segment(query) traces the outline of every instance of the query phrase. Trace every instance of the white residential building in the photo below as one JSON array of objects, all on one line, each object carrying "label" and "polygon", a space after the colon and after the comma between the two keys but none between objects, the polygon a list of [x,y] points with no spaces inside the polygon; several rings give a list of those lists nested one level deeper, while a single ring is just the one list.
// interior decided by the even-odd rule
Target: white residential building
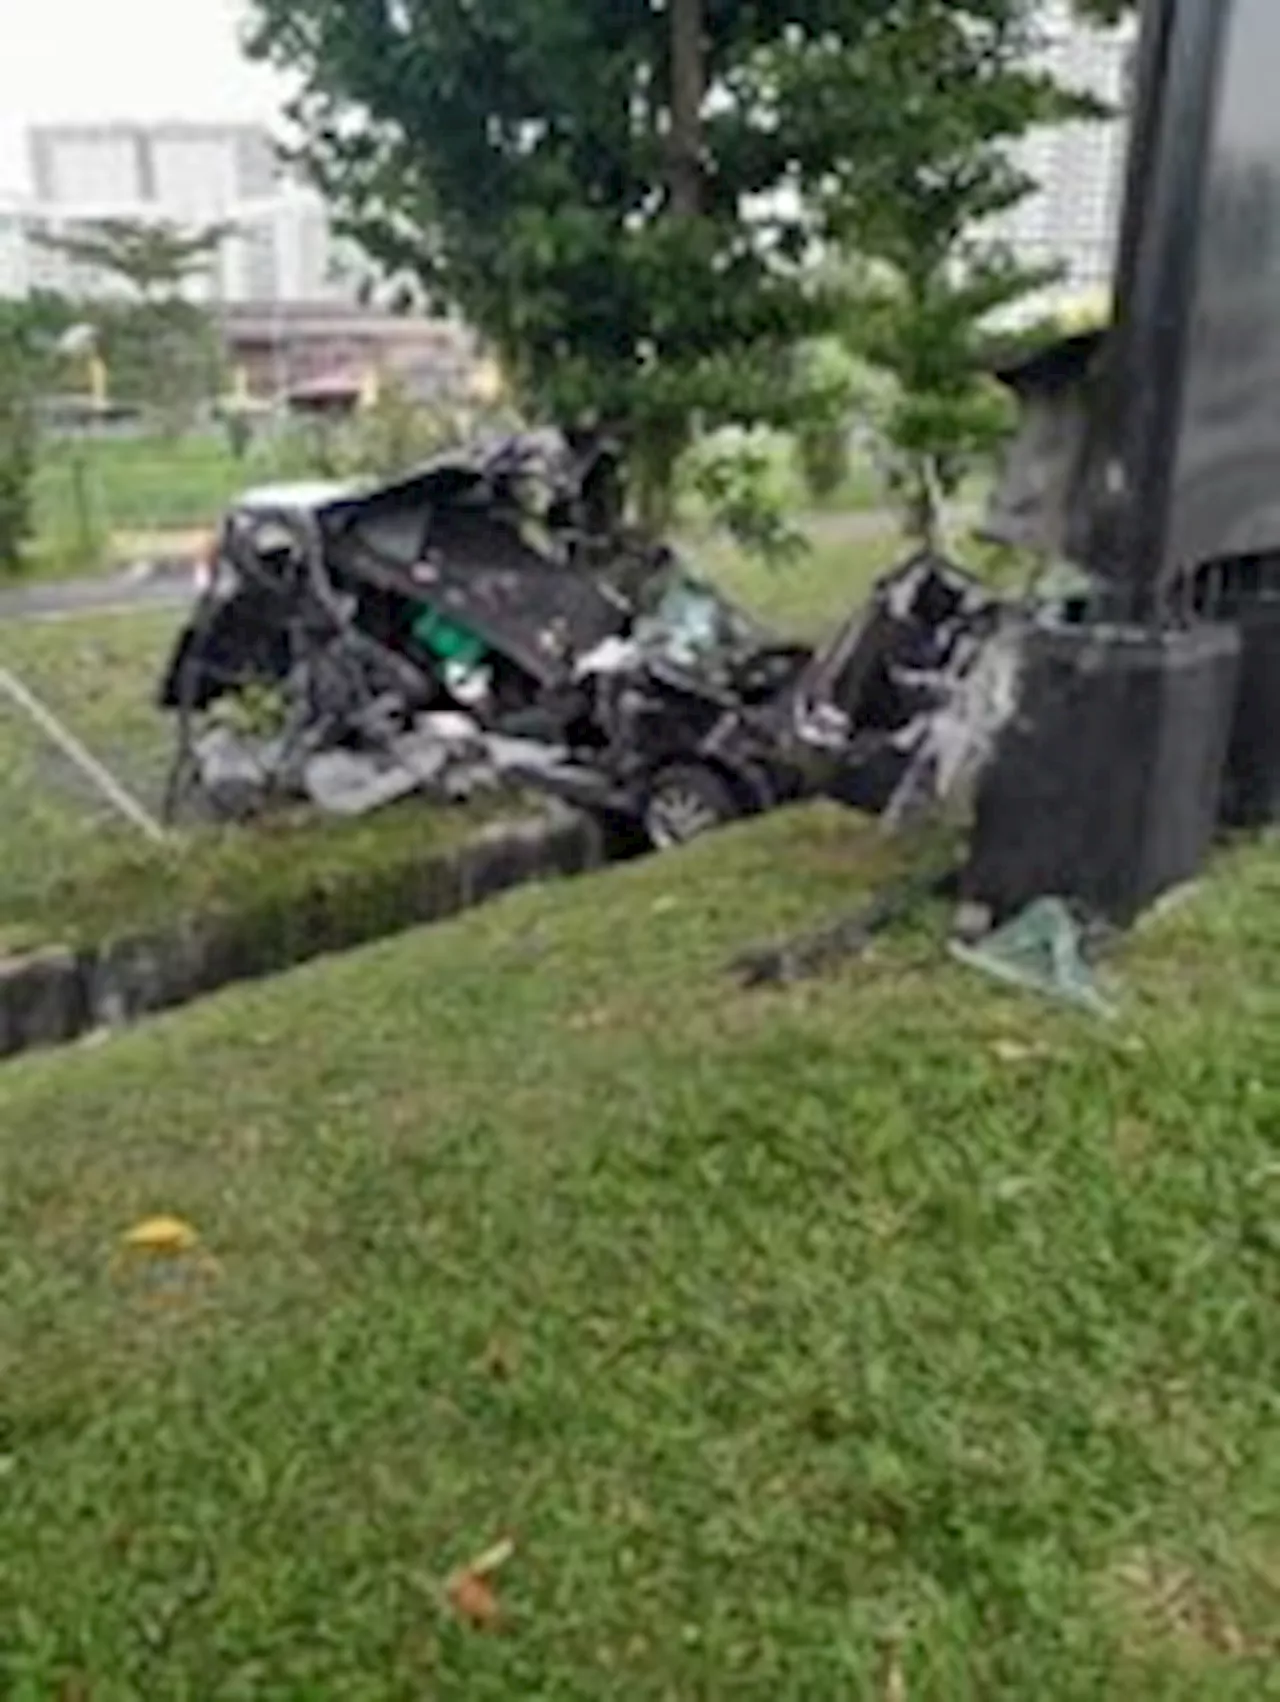
[{"label": "white residential building", "polygon": [[50,206],[74,206],[99,203],[153,204],[176,219],[209,220],[223,216],[235,205],[272,195],[281,175],[269,133],[258,126],[173,123],[150,125],[119,123],[34,127],[28,139],[33,194],[37,202]]},{"label": "white residential building", "polygon": [[31,287],[28,230],[28,216],[26,203],[15,197],[0,196],[0,298],[25,296]]},{"label": "white residential building", "polygon": [[1017,148],[1017,162],[1039,186],[1026,200],[997,223],[996,230],[1028,265],[1060,265],[1063,278],[1026,309],[1039,314],[1068,298],[1109,285],[1111,279],[1122,211],[1129,128],[1130,69],[1135,45],[1135,27],[1131,24],[1110,30],[1083,24],[1073,15],[1069,0],[1045,0],[1041,25],[1043,66],[1062,84],[1097,97],[1117,112],[1116,118],[1071,124],[1037,131]]},{"label": "white residential building", "polygon": [[39,287],[79,297],[120,293],[122,284],[40,243],[38,233],[67,235],[103,219],[149,220],[192,230],[225,224],[231,228],[209,265],[189,281],[185,294],[206,305],[278,301],[343,302],[354,300],[362,271],[332,234],[327,208],[320,195],[283,174],[268,132],[256,126],[173,123],[156,125],[38,126],[28,137],[33,194],[24,202],[0,203],[0,295],[18,295]]}]

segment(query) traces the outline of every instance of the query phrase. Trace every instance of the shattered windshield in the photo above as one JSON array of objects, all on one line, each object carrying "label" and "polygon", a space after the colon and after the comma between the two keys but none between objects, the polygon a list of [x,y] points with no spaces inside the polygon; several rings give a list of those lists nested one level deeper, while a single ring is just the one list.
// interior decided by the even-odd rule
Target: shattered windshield
[{"label": "shattered windshield", "polygon": [[690,666],[718,654],[752,645],[758,637],[754,623],[725,599],[715,587],[682,567],[676,567],[665,579],[653,607],[636,622],[635,636],[640,645],[660,651],[668,660]]}]

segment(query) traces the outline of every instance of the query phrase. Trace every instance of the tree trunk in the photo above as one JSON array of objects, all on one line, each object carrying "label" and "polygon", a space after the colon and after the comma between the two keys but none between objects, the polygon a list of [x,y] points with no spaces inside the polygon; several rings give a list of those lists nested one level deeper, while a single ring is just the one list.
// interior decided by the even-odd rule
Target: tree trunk
[{"label": "tree trunk", "polygon": [[931,553],[938,552],[941,531],[940,494],[938,478],[930,456],[923,454],[912,454],[907,473],[903,525],[905,535],[910,542]]},{"label": "tree trunk", "polygon": [[677,216],[698,217],[703,206],[702,135],[702,115],[707,83],[704,0],[669,0],[671,31],[671,208]]},{"label": "tree trunk", "polygon": [[687,444],[687,436],[683,428],[654,426],[634,439],[628,458],[631,490],[636,517],[641,530],[651,541],[658,542],[668,535],[674,519],[676,495],[676,476],[681,456]]}]

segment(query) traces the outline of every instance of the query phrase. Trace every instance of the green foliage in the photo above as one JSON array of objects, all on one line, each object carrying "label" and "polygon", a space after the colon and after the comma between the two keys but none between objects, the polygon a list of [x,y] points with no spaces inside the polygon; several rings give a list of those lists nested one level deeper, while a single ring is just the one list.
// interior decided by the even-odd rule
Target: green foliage
[{"label": "green foliage", "polygon": [[1136,10],[1137,0],[1073,0],[1073,9],[1082,19],[1104,25],[1115,25]]},{"label": "green foliage", "polygon": [[[648,516],[663,518],[681,451],[696,433],[728,424],[801,425],[811,402],[793,357],[796,345],[830,327],[835,306],[810,264],[818,243],[835,241],[886,262],[907,281],[905,312],[929,311],[928,348],[897,356],[905,384],[918,391],[921,365],[947,373],[938,395],[956,404],[950,373],[968,333],[943,344],[939,312],[957,317],[942,294],[971,221],[1011,206],[1028,186],[1007,161],[1007,144],[1037,122],[1076,109],[1024,66],[1036,9],[1029,0],[809,0],[787,6],[701,0],[705,100],[691,188],[687,45],[682,78],[673,73],[674,12],[639,0],[406,0],[358,6],[346,0],[256,0],[254,49],[301,80],[295,108],[306,162],[372,255],[389,270],[418,277],[431,295],[457,303],[500,352],[525,401],[542,414],[603,419],[631,445],[633,481]],[[1027,284],[966,262],[955,308],[1000,304]],[[986,428],[976,415],[956,429],[956,453]]]},{"label": "green foliage", "polygon": [[47,333],[53,328],[48,298],[37,296],[29,302],[0,302],[0,577],[21,570],[34,525],[34,483],[39,445],[35,398],[47,361]]},{"label": "green foliage", "polygon": [[37,451],[35,421],[22,375],[15,372],[12,357],[0,344],[0,576],[19,567],[32,530],[32,489]]},{"label": "green foliage", "polygon": [[186,231],[170,222],[117,218],[87,221],[68,231],[36,231],[36,242],[85,266],[114,277],[127,284],[144,302],[173,296],[187,280],[205,268],[234,227],[224,222]]},{"label": "green foliage", "polygon": [[112,401],[153,409],[169,419],[175,430],[189,423],[200,405],[217,396],[223,384],[225,364],[223,349],[210,315],[205,310],[178,299],[129,302],[98,302],[86,308],[86,316],[97,332],[98,348],[108,370]]},{"label": "green foliage", "polygon": [[[864,136],[865,146],[840,165],[826,192],[829,225],[856,260],[847,266],[845,328],[850,347],[895,380],[896,396],[879,420],[911,533],[931,534],[935,492],[953,492],[971,467],[988,456],[1008,428],[1010,412],[1000,392],[984,376],[977,358],[986,322],[1053,278],[1053,270],[1023,267],[1005,245],[982,234],[985,222],[1014,207],[1033,185],[1011,158],[1010,145],[1036,125],[1101,114],[1089,98],[1068,94],[1029,66],[1036,39],[1036,8],[1026,0],[954,6],[943,0],[916,0],[901,27],[868,45],[876,86],[900,94],[868,114],[829,72],[792,71],[822,92],[830,113],[840,112]],[[920,67],[933,66],[939,88],[931,94],[921,88]]]},{"label": "green foliage", "polygon": [[397,378],[391,376],[382,381],[376,401],[347,416],[296,417],[284,431],[273,431],[254,446],[248,457],[251,477],[270,481],[319,477],[338,479],[391,479],[432,458],[467,435],[463,419],[449,411],[431,408],[415,401]]},{"label": "green foliage", "polygon": [[107,219],[85,223],[72,231],[36,233],[38,242],[128,286],[128,298],[95,299],[79,305],[76,317],[94,329],[97,349],[107,367],[113,401],[157,409],[175,430],[189,423],[197,405],[218,395],[224,377],[222,348],[209,314],[179,297],[182,284],[207,266],[233,227],[219,223],[186,232],[173,224],[125,219]]},{"label": "green foliage", "polygon": [[787,566],[808,552],[806,537],[787,520],[787,490],[780,471],[779,459],[766,433],[724,432],[701,442],[689,456],[689,477],[693,488],[706,506],[714,526],[723,531],[740,550],[771,567]]},{"label": "green foliage", "polygon": [[806,344],[799,352],[808,404],[795,430],[796,460],[807,495],[819,506],[830,501],[848,484],[853,467],[851,436],[852,404],[858,381],[857,364],[836,337],[829,337]]},{"label": "green foliage", "polygon": [[389,269],[413,272],[434,295],[458,302],[499,351],[522,395],[538,412],[569,418],[595,416],[621,431],[633,449],[636,480],[652,513],[661,510],[690,427],[787,419],[795,406],[791,350],[797,338],[824,322],[824,311],[797,263],[805,235],[801,213],[776,210],[753,225],[742,218],[742,199],[782,183],[791,149],[749,90],[757,49],[778,32],[777,10],[717,3],[707,6],[708,73],[720,91],[742,88],[705,121],[701,217],[670,216],[668,15],[642,0],[584,6],[564,0],[490,0],[467,7],[449,0],[406,0],[396,7],[352,7],[337,0],[259,0],[257,48],[304,79],[298,106],[309,164],[373,255]]},{"label": "green foliage", "polygon": [[376,401],[358,415],[351,428],[346,454],[353,472],[371,476],[393,478],[436,455],[463,435],[460,422],[446,413],[431,409],[414,400],[401,381],[391,374],[382,380]]},{"label": "green foliage", "polygon": [[848,425],[820,423],[805,423],[798,429],[796,441],[799,465],[806,491],[812,500],[819,505],[830,502],[847,483],[852,473],[853,461]]}]

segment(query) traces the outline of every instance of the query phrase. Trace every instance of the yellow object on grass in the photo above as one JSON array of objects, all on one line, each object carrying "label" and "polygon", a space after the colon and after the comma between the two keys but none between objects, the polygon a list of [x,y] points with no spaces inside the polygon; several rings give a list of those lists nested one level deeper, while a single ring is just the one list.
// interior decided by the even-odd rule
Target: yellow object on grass
[{"label": "yellow object on grass", "polygon": [[171,1216],[156,1216],[141,1221],[130,1230],[124,1238],[125,1246],[133,1252],[172,1256],[193,1251],[199,1244],[199,1237],[195,1229],[184,1220]]}]

